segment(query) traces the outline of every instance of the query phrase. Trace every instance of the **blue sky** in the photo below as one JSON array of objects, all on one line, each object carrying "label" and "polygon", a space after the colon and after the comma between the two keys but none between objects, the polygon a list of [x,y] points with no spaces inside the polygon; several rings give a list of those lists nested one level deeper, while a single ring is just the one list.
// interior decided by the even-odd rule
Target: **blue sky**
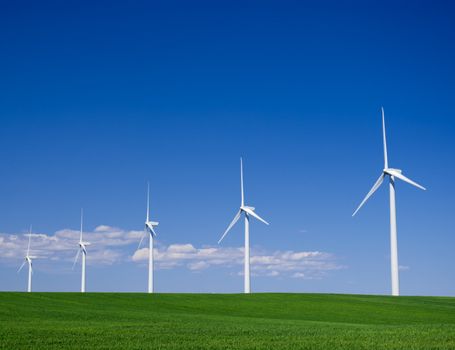
[{"label": "blue sky", "polygon": [[146,181],[151,182],[152,216],[159,221],[156,290],[163,292],[241,292],[243,288],[241,250],[243,243],[243,225],[238,225],[219,247],[216,243],[239,206],[239,157],[244,157],[246,202],[272,224],[251,223],[253,291],[369,293],[389,294],[390,286],[388,191],[384,185],[354,219],[350,216],[383,169],[380,106],[384,105],[388,130],[390,166],[402,168],[405,174],[429,189],[424,193],[402,182],[397,185],[398,240],[401,294],[455,295],[454,226],[455,116],[455,26],[453,5],[445,2],[254,2],[133,2],[86,2],[4,3],[0,12],[0,158],[0,290],[25,290],[26,275],[16,273],[26,248],[25,235],[30,223],[41,236],[34,237],[35,260],[34,289],[42,291],[78,291],[80,269],[70,270],[77,247],[80,208],[84,207],[86,239],[93,243],[88,252],[87,291],[146,291],[145,251],[136,251],[145,216]]}]

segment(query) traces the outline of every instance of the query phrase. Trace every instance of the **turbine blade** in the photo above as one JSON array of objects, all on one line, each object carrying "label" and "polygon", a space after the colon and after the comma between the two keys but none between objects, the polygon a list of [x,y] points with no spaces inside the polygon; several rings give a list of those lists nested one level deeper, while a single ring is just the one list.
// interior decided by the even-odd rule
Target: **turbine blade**
[{"label": "turbine blade", "polygon": [[30,259],[29,267],[32,275],[33,275],[33,271],[32,262]]},{"label": "turbine blade", "polygon": [[82,242],[83,230],[83,210],[81,207],[81,214],[80,229],[80,242]]},{"label": "turbine blade", "polygon": [[27,253],[26,255],[28,256],[29,254],[31,242],[32,228],[32,224],[30,227],[29,234],[29,238],[28,242]]},{"label": "turbine blade", "polygon": [[228,227],[218,242],[219,245],[220,243],[231,229],[239,219],[241,215],[241,210],[239,210],[232,221],[229,225]]},{"label": "turbine blade", "polygon": [[414,186],[420,189],[425,190],[426,190],[426,188],[411,180],[399,172],[392,169],[387,169],[386,172],[390,175],[397,178]]},{"label": "turbine blade", "polygon": [[243,176],[243,162],[242,158],[240,158],[240,162],[241,178],[241,206],[244,206],[244,193]]},{"label": "turbine blade", "polygon": [[247,213],[255,218],[260,221],[267,225],[269,225],[269,223],[263,219],[258,215],[251,209],[247,207],[244,207],[243,210]]},{"label": "turbine blade", "polygon": [[80,252],[81,249],[80,248],[77,250],[77,254],[76,254],[72,268],[74,271],[74,268],[77,262]]},{"label": "turbine blade", "polygon": [[150,198],[150,184],[148,181],[147,186],[147,209],[146,220],[148,223],[149,219],[149,214]]},{"label": "turbine blade", "polygon": [[19,273],[22,269],[24,266],[26,262],[26,260],[24,260],[22,264],[18,270],[17,273]]},{"label": "turbine blade", "polygon": [[141,237],[141,239],[138,245],[137,250],[139,249],[142,243],[145,236],[145,232],[146,234],[145,230],[143,234]]},{"label": "turbine blade", "polygon": [[384,109],[385,108],[381,107],[382,118],[383,136],[384,157],[384,169],[387,169],[388,167],[388,161],[387,146],[386,135],[385,118],[384,113]]},{"label": "turbine blade", "polygon": [[368,193],[355,211],[352,215],[353,216],[357,215],[356,214],[365,203],[382,184],[384,179],[384,173],[382,173],[371,189]]}]

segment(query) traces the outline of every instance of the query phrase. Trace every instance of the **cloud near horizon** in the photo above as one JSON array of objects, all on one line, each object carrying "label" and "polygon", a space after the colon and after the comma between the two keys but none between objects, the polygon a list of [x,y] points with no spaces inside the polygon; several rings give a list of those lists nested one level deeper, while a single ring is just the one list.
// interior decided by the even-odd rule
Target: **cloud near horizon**
[{"label": "cloud near horizon", "polygon": [[[281,276],[296,278],[321,279],[327,272],[345,267],[338,264],[335,255],[326,252],[314,251],[280,251],[268,252],[254,247],[251,251],[251,271],[253,275],[274,277]],[[198,272],[211,268],[227,268],[239,270],[239,274],[244,273],[242,268],[244,253],[244,248],[206,246],[198,248],[189,243],[164,245],[157,242],[154,252],[155,265],[157,269],[166,269],[183,268],[193,272]],[[136,249],[144,231],[129,231],[101,224],[92,231],[84,231],[84,241],[89,241],[87,264],[92,265],[102,265],[106,266],[124,262],[134,262],[142,265],[148,258],[148,248]],[[64,229],[49,235],[40,233],[32,234],[31,247],[31,254],[38,259],[67,262],[70,267],[77,251],[80,232],[78,230]],[[14,264],[22,259],[26,252],[28,241],[28,234],[6,234],[0,233],[0,262]]]},{"label": "cloud near horizon", "polygon": [[[129,251],[123,248],[126,246],[138,243],[144,231],[126,231],[118,228],[105,225],[99,225],[92,231],[84,231],[83,235],[83,240],[89,242],[87,264],[92,265],[111,265],[115,263],[127,260]],[[31,242],[31,255],[36,256],[36,259],[48,259],[54,261],[73,261],[77,251],[80,232],[79,230],[64,229],[56,232],[52,235],[37,233],[32,233]],[[28,243],[28,233],[24,234],[8,234],[0,233],[0,261],[8,261],[15,260],[17,261],[25,256]]]},{"label": "cloud near horizon", "polygon": [[[344,268],[344,266],[339,265],[333,255],[329,253],[316,251],[301,252],[287,251],[277,251],[269,253],[252,249],[250,261],[251,263],[251,271],[253,275],[274,277],[281,276],[287,276],[295,278],[316,279],[322,278],[329,271]],[[220,247],[207,247],[197,248],[190,244],[173,244],[166,247],[158,247],[154,249],[154,257],[158,268],[163,269],[179,267],[185,267],[192,271],[199,271],[214,267],[221,268],[237,268],[243,265],[244,253],[244,248]],[[138,262],[144,262],[148,260],[149,248],[143,248],[136,251],[132,257],[132,260]]]}]

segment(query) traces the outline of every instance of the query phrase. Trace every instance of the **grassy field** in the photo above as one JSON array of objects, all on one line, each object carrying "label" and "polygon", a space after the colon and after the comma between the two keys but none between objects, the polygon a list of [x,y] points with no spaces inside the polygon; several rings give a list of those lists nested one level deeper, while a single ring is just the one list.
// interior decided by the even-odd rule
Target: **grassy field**
[{"label": "grassy field", "polygon": [[62,293],[0,293],[0,349],[215,349],[427,349],[455,349],[455,298],[429,297],[402,297],[308,294],[255,294],[249,295],[161,294],[150,295],[142,294],[91,293],[84,294]]}]

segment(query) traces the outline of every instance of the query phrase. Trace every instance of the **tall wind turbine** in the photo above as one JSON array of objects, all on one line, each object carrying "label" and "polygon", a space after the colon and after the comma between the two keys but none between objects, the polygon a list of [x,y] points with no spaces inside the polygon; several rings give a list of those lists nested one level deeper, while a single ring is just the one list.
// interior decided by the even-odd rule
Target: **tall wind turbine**
[{"label": "tall wind turbine", "polygon": [[35,257],[30,255],[30,248],[32,232],[32,225],[31,227],[30,225],[28,246],[26,256],[24,257],[24,261],[20,267],[18,271],[18,274],[22,269],[27,262],[28,266],[28,279],[27,292],[31,292],[32,290],[32,276],[33,272],[32,265],[32,261]]},{"label": "tall wind turbine", "polygon": [[153,280],[153,251],[154,239],[157,235],[154,229],[154,227],[158,226],[159,222],[150,221],[150,185],[148,182],[147,191],[147,208],[145,225],[144,232],[138,246],[138,250],[145,236],[148,232],[149,236],[149,254],[148,277],[148,293],[153,293],[154,289]]},{"label": "tall wind turbine", "polygon": [[268,226],[270,224],[263,219],[254,212],[255,208],[254,207],[246,206],[244,203],[244,197],[243,174],[243,165],[242,158],[240,158],[241,199],[240,209],[239,210],[230,224],[218,242],[218,245],[240,218],[242,214],[244,214],[245,230],[245,238],[244,261],[244,293],[250,293],[250,253],[249,230],[249,220],[251,216],[264,223]]},{"label": "tall wind turbine", "polygon": [[354,216],[364,204],[381,185],[386,177],[389,177],[390,204],[390,238],[391,260],[391,271],[392,293],[393,296],[399,296],[399,269],[398,260],[397,237],[396,210],[395,195],[395,180],[396,178],[408,183],[420,189],[425,190],[424,187],[411,180],[403,175],[401,170],[388,167],[388,162],[386,134],[384,110],[381,106],[383,137],[384,159],[384,169],[376,182],[361,203],[352,216]]},{"label": "tall wind turbine", "polygon": [[84,293],[85,291],[86,279],[85,275],[86,267],[86,257],[87,253],[86,246],[90,245],[90,243],[88,242],[84,242],[83,239],[83,209],[81,209],[81,213],[80,232],[80,239],[78,245],[79,245],[78,249],[73,265],[73,270],[76,263],[81,252],[82,252],[82,259],[81,280],[81,292]]}]

